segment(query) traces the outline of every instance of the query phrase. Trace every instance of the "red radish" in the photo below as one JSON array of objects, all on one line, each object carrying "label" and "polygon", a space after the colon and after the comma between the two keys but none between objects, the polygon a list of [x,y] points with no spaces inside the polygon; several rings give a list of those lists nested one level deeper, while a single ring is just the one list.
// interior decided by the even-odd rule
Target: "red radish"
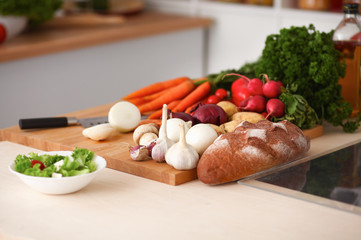
[{"label": "red radish", "polygon": [[251,96],[247,88],[243,88],[241,89],[236,92],[232,93],[232,102],[237,106],[239,106],[242,101],[247,98]]},{"label": "red radish", "polygon": [[269,115],[267,112],[262,112],[261,115],[263,115],[265,119],[269,119],[270,116]]},{"label": "red radish", "polygon": [[237,74],[228,74],[224,76],[228,76],[227,75],[239,76],[240,78],[235,81],[232,85],[231,88],[231,92],[234,92],[240,89],[236,89],[237,87],[242,88],[248,88],[249,91],[251,95],[261,95],[263,94],[262,89],[263,83],[260,79],[256,78],[253,78],[252,80],[247,77],[243,75]]},{"label": "red radish", "polygon": [[281,88],[284,87],[283,83],[280,81],[275,81],[276,83],[280,85]]},{"label": "red radish", "polygon": [[269,116],[278,117],[282,117],[284,114],[284,107],[285,109],[284,103],[280,100],[276,98],[271,98],[273,99],[269,99],[266,105],[266,109],[268,113],[268,114],[266,118],[267,120]]},{"label": "red radish", "polygon": [[266,98],[260,95],[255,95],[257,96],[251,96],[243,101],[241,102],[240,107],[243,110],[260,113],[264,112],[266,107]]},{"label": "red radish", "polygon": [[263,82],[258,78],[253,78],[253,79],[249,81],[248,86],[249,93],[252,95],[263,95]]},{"label": "red radish", "polygon": [[[233,93],[239,91],[240,89],[247,88],[248,86],[248,82],[249,82],[248,80],[241,77],[241,78],[238,79],[233,82],[231,86],[231,93]],[[241,75],[236,75],[239,76]],[[227,75],[229,75],[228,73]]]},{"label": "red radish", "polygon": [[281,93],[281,88],[280,84],[275,81],[269,80],[267,75],[265,74],[262,75],[265,76],[267,82],[263,85],[263,95],[267,97],[268,98],[274,98],[278,97]]}]

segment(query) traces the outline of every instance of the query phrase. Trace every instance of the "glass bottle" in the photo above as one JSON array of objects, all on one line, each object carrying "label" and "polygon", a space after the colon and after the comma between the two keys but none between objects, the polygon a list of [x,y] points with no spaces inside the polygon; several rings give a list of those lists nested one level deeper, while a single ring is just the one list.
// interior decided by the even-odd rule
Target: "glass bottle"
[{"label": "glass bottle", "polygon": [[343,19],[340,23],[335,30],[333,35],[333,39],[335,46],[342,54],[342,61],[344,60],[346,64],[346,76],[338,81],[342,87],[341,94],[346,101],[350,102],[353,109],[352,117],[356,116],[361,110],[361,63],[361,25],[358,20],[359,10],[359,3],[344,3],[344,15]]}]

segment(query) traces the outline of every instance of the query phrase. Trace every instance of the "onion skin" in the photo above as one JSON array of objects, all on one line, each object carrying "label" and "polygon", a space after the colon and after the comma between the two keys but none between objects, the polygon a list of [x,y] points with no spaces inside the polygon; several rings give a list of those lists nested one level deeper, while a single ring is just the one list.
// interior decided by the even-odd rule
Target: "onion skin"
[{"label": "onion skin", "polygon": [[170,110],[169,114],[169,118],[178,118],[184,120],[186,122],[190,121],[192,122],[192,126],[197,125],[195,124],[201,123],[196,118],[189,114],[184,112],[171,112]]},{"label": "onion skin", "polygon": [[204,123],[208,123],[213,124],[218,126],[228,121],[227,116],[227,115],[225,111],[219,106],[215,104],[205,104],[197,107],[197,109],[193,112],[192,117],[196,118],[199,122]]}]

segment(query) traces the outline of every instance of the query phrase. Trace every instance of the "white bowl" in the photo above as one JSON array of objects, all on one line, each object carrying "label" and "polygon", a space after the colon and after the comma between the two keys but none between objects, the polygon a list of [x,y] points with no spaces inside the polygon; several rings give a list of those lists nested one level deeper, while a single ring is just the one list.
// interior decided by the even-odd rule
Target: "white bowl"
[{"label": "white bowl", "polygon": [[[17,176],[26,184],[35,190],[43,193],[50,194],[66,194],[74,192],[79,190],[83,188],[88,185],[99,172],[106,167],[106,163],[105,159],[95,154],[93,160],[97,167],[96,171],[86,174],[74,176],[58,178],[54,178],[31,176],[27,175],[17,172],[14,168],[15,164],[14,162],[9,165],[9,170]],[[56,154],[65,156],[69,156],[74,152],[70,151],[53,151],[51,152],[44,152],[44,154],[54,155]]]}]

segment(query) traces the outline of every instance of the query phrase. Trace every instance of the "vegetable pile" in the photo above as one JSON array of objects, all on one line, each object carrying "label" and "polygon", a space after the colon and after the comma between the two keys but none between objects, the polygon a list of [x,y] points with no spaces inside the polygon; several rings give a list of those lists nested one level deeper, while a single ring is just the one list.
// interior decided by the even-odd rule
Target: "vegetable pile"
[{"label": "vegetable pile", "polygon": [[360,125],[361,118],[361,114],[354,120],[349,119],[352,109],[349,103],[342,98],[341,93],[341,87],[338,82],[340,78],[344,77],[345,71],[345,64],[339,60],[340,52],[336,50],[332,38],[333,31],[326,33],[317,31],[312,24],[308,27],[292,27],[282,29],[279,34],[273,34],[268,36],[261,57],[255,62],[245,64],[239,69],[234,69],[226,70],[216,74],[211,74],[207,76],[209,80],[218,87],[230,88],[231,85],[238,77],[228,78],[224,78],[225,74],[234,73],[246,75],[250,78],[258,76],[265,73],[272,79],[281,81],[286,89],[286,93],[282,93],[280,99],[286,104],[286,114],[284,118],[271,119],[274,121],[295,119],[293,123],[303,129],[308,128],[316,123],[325,120],[331,123],[335,126],[342,126],[345,132],[353,132],[357,130]]},{"label": "vegetable pile", "polygon": [[28,153],[29,156],[25,155],[18,155],[15,160],[15,165],[14,169],[18,172],[26,175],[42,177],[64,177],[80,175],[86,174],[94,171],[98,168],[93,160],[94,154],[95,153],[87,149],[77,148],[73,152],[71,156],[53,155],[46,154],[40,155],[36,153]]}]

